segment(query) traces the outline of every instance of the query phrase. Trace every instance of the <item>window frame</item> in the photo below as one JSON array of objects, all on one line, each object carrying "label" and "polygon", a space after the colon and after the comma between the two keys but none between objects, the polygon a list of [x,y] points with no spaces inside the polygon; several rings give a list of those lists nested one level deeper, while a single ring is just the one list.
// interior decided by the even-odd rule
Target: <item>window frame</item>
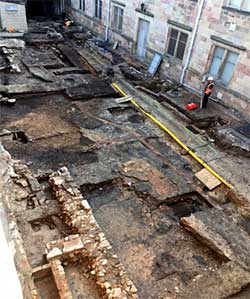
[{"label": "window frame", "polygon": [[[123,28],[124,16],[124,7],[122,7],[116,4],[112,4],[112,15],[111,24],[111,28],[120,32],[122,32]],[[122,21],[121,28],[119,28],[119,17],[122,17]],[[115,9],[119,10],[117,11],[117,15],[116,24],[115,21]],[[122,11],[122,14],[119,14],[119,11]]]},{"label": "window frame", "polygon": [[[188,42],[189,34],[186,32],[177,28],[171,26],[170,28],[169,26],[167,42],[165,50],[165,52],[167,56],[180,62],[182,62],[184,58],[187,44]],[[186,43],[185,44],[185,48],[184,50],[182,59],[180,59],[177,57],[176,57],[180,41],[180,38],[181,34],[185,34],[187,37]],[[171,37],[171,32],[172,30],[176,30],[178,32],[176,40],[176,46],[175,44],[174,54],[172,55],[168,53]]]},{"label": "window frame", "polygon": [[227,0],[227,7],[228,7],[242,11],[249,12],[250,12],[250,8],[249,10],[247,10],[243,8],[244,4],[244,2],[247,0],[240,0],[241,2],[239,6],[240,7],[237,7],[230,5],[230,0]]},{"label": "window frame", "polygon": [[103,4],[103,0],[95,0],[94,3],[94,17],[99,20],[102,20],[102,14]]},{"label": "window frame", "polygon": [[83,12],[85,12],[86,7],[85,3],[86,5],[85,0],[79,0],[79,10]]},{"label": "window frame", "polygon": [[[214,44],[211,53],[211,58],[208,65],[208,74],[214,76],[215,81],[221,85],[225,87],[227,87],[230,83],[233,77],[236,67],[239,57],[240,53],[237,51],[232,50],[226,47],[221,46],[223,45]],[[223,74],[226,63],[228,62],[228,58],[230,53],[233,53],[238,55],[232,71],[230,80],[227,82],[223,81],[221,78],[222,74]],[[216,48],[220,48],[224,50],[224,53],[219,67],[218,72],[216,76],[210,73],[211,66],[213,61]]]}]

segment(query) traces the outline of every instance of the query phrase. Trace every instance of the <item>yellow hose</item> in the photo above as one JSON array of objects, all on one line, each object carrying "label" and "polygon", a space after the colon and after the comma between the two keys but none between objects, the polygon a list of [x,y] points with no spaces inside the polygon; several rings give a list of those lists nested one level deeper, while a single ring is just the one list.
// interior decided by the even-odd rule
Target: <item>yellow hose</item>
[{"label": "yellow hose", "polygon": [[[169,135],[184,149],[186,150],[189,155],[193,157],[196,161],[209,171],[209,172],[230,189],[233,189],[234,187],[224,179],[217,173],[207,164],[200,158],[190,149],[171,131],[164,125],[153,116],[147,112],[133,99],[129,100],[134,106],[155,123]],[[112,87],[118,91],[119,93],[125,97],[127,95],[116,83],[112,83]]]}]

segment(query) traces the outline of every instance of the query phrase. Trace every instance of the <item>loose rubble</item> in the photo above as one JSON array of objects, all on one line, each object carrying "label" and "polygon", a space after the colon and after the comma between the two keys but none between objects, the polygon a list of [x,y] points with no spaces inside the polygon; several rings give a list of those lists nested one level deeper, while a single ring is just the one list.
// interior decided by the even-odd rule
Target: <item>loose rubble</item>
[{"label": "loose rubble", "polygon": [[[65,223],[79,233],[76,235],[71,235],[61,240],[54,241],[47,245],[48,252],[47,257],[53,268],[57,268],[58,274],[63,272],[61,264],[62,261],[71,259],[78,255],[87,260],[90,273],[94,276],[97,284],[102,290],[104,298],[118,298],[122,299],[129,298],[138,298],[136,294],[136,288],[128,277],[123,266],[120,263],[118,259],[112,252],[112,247],[106,238],[95,220],[88,202],[84,200],[80,192],[75,185],[67,169],[63,168],[57,172],[50,175],[50,183],[55,193],[55,197],[59,202],[65,219]],[[55,276],[55,281],[61,284],[64,279],[64,290],[67,284],[62,274],[58,277],[56,270],[52,270]],[[70,295],[65,295],[69,292],[65,289],[64,293],[65,298],[71,298]],[[60,260],[56,263],[55,259]]]}]

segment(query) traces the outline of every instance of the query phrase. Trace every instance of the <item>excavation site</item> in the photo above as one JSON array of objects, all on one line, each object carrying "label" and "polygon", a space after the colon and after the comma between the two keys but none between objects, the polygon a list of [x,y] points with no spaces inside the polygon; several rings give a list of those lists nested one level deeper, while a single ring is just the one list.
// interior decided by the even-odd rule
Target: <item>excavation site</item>
[{"label": "excavation site", "polygon": [[[250,293],[250,133],[250,123],[247,119],[212,100],[206,109],[189,111],[185,107],[190,101],[199,102],[199,96],[174,80],[149,73],[145,64],[120,47],[104,46],[95,34],[82,25],[65,26],[62,19],[56,20],[33,1],[28,1],[28,31],[21,36],[0,38],[0,167],[1,255],[6,263],[2,269],[11,283],[5,287],[10,293],[3,293],[1,298],[52,299],[250,299]],[[46,8],[52,14],[52,1],[48,1]],[[14,290],[21,295],[9,296]]]}]

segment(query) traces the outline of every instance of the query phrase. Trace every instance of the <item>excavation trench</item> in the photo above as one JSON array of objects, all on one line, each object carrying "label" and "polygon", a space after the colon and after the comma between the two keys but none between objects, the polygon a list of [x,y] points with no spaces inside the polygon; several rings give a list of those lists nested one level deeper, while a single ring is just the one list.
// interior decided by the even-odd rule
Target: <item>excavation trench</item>
[{"label": "excavation trench", "polygon": [[[15,216],[27,260],[31,270],[34,283],[42,299],[61,299],[60,291],[71,294],[74,299],[107,298],[106,288],[120,294],[120,291],[135,295],[137,286],[139,298],[155,299],[162,298],[174,298],[198,277],[207,273],[212,275],[223,266],[224,260],[215,251],[199,242],[180,222],[199,213],[212,214],[213,208],[197,190],[200,185],[193,175],[193,165],[175,149],[169,140],[155,126],[128,103],[119,104],[117,100],[118,95],[110,86],[110,81],[105,78],[106,73],[97,71],[106,63],[94,52],[88,52],[84,45],[75,45],[74,33],[63,34],[66,42],[51,41],[46,44],[45,29],[39,36],[44,38],[39,42],[34,29],[23,52],[16,51],[21,69],[21,74],[6,74],[5,81],[9,94],[18,94],[16,106],[11,107],[1,106],[0,140],[13,157],[22,161],[14,163],[15,176],[11,180],[15,199],[11,201],[11,210]],[[139,79],[134,82],[157,93],[166,92],[174,86],[164,83],[158,78],[149,78],[141,71],[136,71],[128,66],[121,71],[130,80]],[[102,257],[97,259],[95,250],[91,245],[99,247]],[[187,128],[196,134],[196,125],[192,124]],[[108,278],[102,268],[109,264]],[[248,134],[248,129],[243,127],[240,134]],[[106,284],[100,280],[105,275]],[[119,259],[125,267],[120,266]],[[124,279],[127,284],[124,289]],[[32,7],[32,0],[28,5]]]}]

